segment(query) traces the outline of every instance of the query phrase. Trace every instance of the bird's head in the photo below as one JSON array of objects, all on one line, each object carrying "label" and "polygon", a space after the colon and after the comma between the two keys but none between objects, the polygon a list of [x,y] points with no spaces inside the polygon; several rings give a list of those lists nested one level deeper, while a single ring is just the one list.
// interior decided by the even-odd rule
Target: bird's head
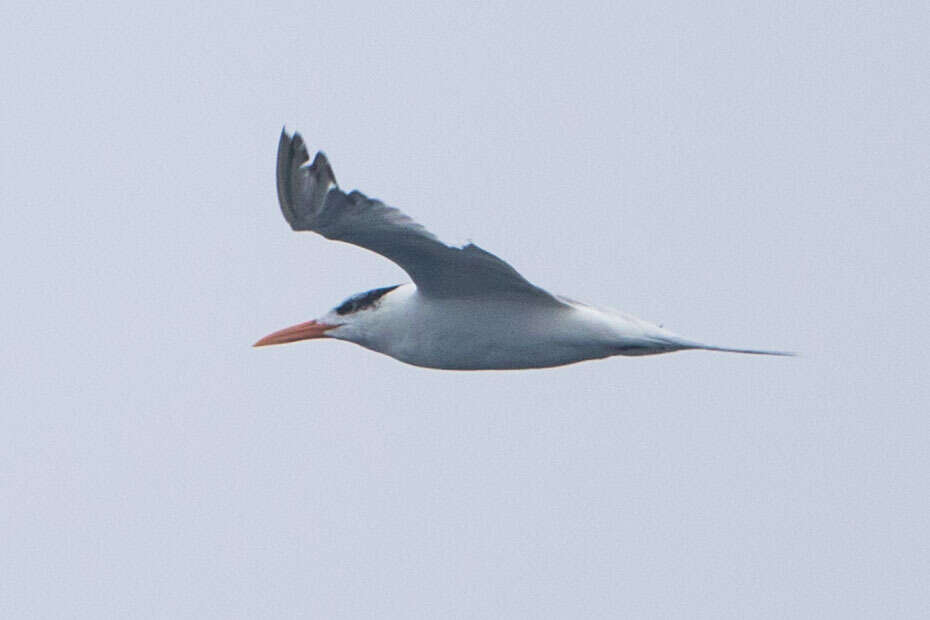
[{"label": "bird's head", "polygon": [[352,296],[320,318],[288,327],[270,334],[255,343],[255,347],[293,342],[303,340],[321,338],[337,338],[357,342],[363,341],[373,325],[379,322],[377,317],[387,294],[397,289],[398,285],[371,290]]}]

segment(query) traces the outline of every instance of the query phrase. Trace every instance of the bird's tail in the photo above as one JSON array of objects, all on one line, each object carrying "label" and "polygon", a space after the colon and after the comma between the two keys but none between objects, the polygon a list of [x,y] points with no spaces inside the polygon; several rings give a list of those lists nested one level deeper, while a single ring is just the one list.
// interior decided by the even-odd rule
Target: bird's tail
[{"label": "bird's tail", "polygon": [[766,350],[749,349],[735,348],[712,346],[688,340],[675,338],[669,342],[683,349],[692,349],[745,354],[761,355],[780,356],[796,356],[797,354],[793,352]]},{"label": "bird's tail", "polygon": [[692,348],[711,351],[737,353],[759,355],[782,356],[795,356],[798,354],[794,352],[780,351],[766,350],[744,349],[699,345]]}]

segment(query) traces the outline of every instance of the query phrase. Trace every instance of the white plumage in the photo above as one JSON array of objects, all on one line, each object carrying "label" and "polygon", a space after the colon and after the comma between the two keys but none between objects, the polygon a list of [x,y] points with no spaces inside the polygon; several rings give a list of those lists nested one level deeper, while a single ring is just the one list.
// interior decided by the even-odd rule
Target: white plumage
[{"label": "white plumage", "polygon": [[540,368],[617,355],[643,355],[693,349],[779,355],[787,353],[713,347],[690,341],[658,326],[618,312],[602,310],[552,294],[528,282],[508,263],[472,244],[459,248],[448,246],[403,213],[356,191],[346,194],[340,190],[324,153],[318,153],[311,164],[302,137],[282,131],[278,149],[277,186],[281,210],[293,229],[314,231],[329,239],[347,242],[376,252],[395,262],[411,276],[413,283],[370,291],[351,298],[321,318],[273,333],[257,342],[257,346],[324,337],[346,340],[417,366],[462,370]]}]

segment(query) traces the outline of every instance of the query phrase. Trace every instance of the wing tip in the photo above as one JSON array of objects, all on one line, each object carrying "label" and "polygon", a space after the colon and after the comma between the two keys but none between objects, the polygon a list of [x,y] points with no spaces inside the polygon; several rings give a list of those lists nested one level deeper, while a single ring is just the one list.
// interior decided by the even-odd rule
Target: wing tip
[{"label": "wing tip", "polygon": [[286,123],[282,128],[279,140],[278,155],[278,179],[288,178],[296,168],[303,166],[308,168],[315,181],[325,186],[338,186],[332,167],[325,153],[321,150],[316,153],[312,162],[308,165],[305,164],[310,160],[305,141],[298,131],[288,134]]},{"label": "wing tip", "polygon": [[317,152],[311,164],[305,141],[297,130],[290,135],[285,124],[280,134],[277,157],[276,175],[279,204],[286,220],[294,230],[308,230],[309,222],[321,208],[326,195],[331,189],[338,187],[333,170],[325,154],[321,151]]},{"label": "wing tip", "polygon": [[289,166],[293,165],[295,160],[298,160],[296,165],[300,165],[309,160],[309,155],[306,147],[305,142],[300,133],[296,131],[292,134],[288,133],[286,125],[283,125],[279,139],[278,156],[278,163],[280,167],[283,164]]},{"label": "wing tip", "polygon": [[292,193],[291,182],[294,169],[306,160],[295,162],[295,157],[299,158],[298,146],[302,145],[302,140],[296,132],[293,136],[289,135],[285,125],[282,130],[279,140],[276,165],[276,180],[279,205],[287,222],[294,228],[296,221],[296,215],[292,207]]},{"label": "wing tip", "polygon": [[326,185],[338,186],[333,170],[329,162],[327,157],[323,151],[318,150],[309,168],[316,178],[321,181]]}]

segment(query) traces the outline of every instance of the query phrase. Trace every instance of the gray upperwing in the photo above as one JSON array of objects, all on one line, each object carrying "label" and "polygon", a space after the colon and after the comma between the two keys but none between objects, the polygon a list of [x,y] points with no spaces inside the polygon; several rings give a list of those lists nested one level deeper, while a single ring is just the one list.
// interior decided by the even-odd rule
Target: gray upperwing
[{"label": "gray upperwing", "polygon": [[282,130],[278,151],[277,172],[278,197],[282,212],[292,229],[313,231],[329,239],[353,244],[378,253],[393,261],[409,274],[422,294],[437,297],[498,296],[530,297],[564,305],[552,295],[530,283],[505,261],[473,244],[458,248],[444,244],[422,226],[397,209],[355,191],[346,194],[338,187],[330,164],[322,152],[317,153],[312,163],[308,165],[309,155],[301,136],[296,132],[292,137]]}]

